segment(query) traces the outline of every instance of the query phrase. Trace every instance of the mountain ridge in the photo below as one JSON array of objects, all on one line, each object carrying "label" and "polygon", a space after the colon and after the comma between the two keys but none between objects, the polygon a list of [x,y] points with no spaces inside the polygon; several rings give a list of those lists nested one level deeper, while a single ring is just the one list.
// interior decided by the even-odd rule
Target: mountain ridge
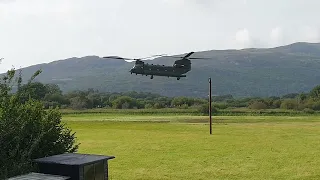
[{"label": "mountain ridge", "polygon": [[[208,93],[208,78],[211,77],[213,84],[212,89],[214,94],[219,95],[230,94],[243,97],[248,96],[279,96],[284,94],[304,92],[308,91],[320,83],[320,43],[314,43],[298,42],[287,45],[270,48],[256,48],[216,50],[199,51],[194,53],[193,57],[213,57],[209,60],[200,60],[192,61],[192,69],[187,75],[187,77],[178,81],[174,78],[156,77],[152,80],[148,77],[139,75],[132,75],[128,72],[135,63],[117,59],[104,59],[94,55],[79,57],[74,57],[30,66],[21,69],[24,77],[29,77],[38,69],[44,70],[35,80],[45,83],[54,83],[59,85],[63,91],[84,90],[91,88],[103,91],[115,92],[136,91],[141,91],[157,93],[168,96],[183,96],[206,97]],[[175,59],[171,58],[159,57],[147,63],[172,65]],[[173,55],[180,56],[185,54]]]}]

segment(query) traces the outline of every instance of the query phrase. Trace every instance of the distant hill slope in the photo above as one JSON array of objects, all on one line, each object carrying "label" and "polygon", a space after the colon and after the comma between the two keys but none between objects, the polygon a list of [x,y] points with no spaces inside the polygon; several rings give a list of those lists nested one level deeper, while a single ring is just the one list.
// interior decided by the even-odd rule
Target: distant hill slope
[{"label": "distant hill slope", "polygon": [[[210,57],[211,59],[192,61],[192,69],[187,75],[187,77],[178,81],[176,78],[156,77],[152,80],[148,77],[139,75],[131,75],[129,71],[133,64],[122,60],[110,59],[102,59],[96,56],[90,56],[79,58],[73,58],[57,61],[51,63],[32,66],[22,69],[24,77],[29,77],[34,72],[39,69],[43,69],[43,73],[36,79],[44,83],[57,83],[64,91],[79,90],[85,90],[89,88],[93,88],[103,91],[142,91],[159,93],[168,96],[191,96],[206,97],[208,93],[208,77],[212,77],[213,86],[212,90],[214,95],[230,94],[237,96],[277,96],[294,92],[301,92],[308,91],[315,86],[320,84],[320,43],[295,43],[285,46],[266,49],[221,50],[216,50],[201,52],[197,52],[192,56],[203,57]],[[153,64],[161,64],[172,65],[175,59],[162,58],[158,58],[152,61]]]}]

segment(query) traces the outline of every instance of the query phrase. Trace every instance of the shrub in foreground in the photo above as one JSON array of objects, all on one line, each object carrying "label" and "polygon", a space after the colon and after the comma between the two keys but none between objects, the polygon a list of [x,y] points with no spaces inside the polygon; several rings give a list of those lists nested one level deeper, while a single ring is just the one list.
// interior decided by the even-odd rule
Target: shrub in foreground
[{"label": "shrub in foreground", "polygon": [[[21,91],[21,76],[14,82],[15,71],[11,70],[1,79],[0,86],[0,148],[0,179],[4,179],[29,172],[33,170],[32,160],[38,158],[69,152],[75,152],[78,148],[78,144],[75,143],[75,134],[63,124],[61,122],[61,113],[56,109],[50,109],[49,111],[45,111],[44,106],[40,101],[33,99],[30,95],[28,100],[24,99],[29,90],[27,84]],[[18,89],[15,94],[11,94],[12,86],[16,82]],[[31,79],[29,83],[40,73],[38,71]]]}]

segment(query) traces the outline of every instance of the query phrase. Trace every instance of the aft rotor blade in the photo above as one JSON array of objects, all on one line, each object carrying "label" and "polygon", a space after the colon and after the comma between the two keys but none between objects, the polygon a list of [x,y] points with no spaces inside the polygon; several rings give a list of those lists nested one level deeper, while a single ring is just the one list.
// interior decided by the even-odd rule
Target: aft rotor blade
[{"label": "aft rotor blade", "polygon": [[189,57],[193,54],[195,53],[193,52],[192,52],[188,53],[188,54],[184,56],[184,58],[188,58]]},{"label": "aft rotor blade", "polygon": [[182,57],[170,56],[173,58],[177,58],[186,59],[190,59],[187,57],[189,57],[193,54],[195,53],[193,52],[191,52]]},{"label": "aft rotor blade", "polygon": [[[211,58],[199,58],[194,57],[190,58],[185,58],[186,59],[213,59]],[[173,58],[177,58],[182,59],[185,57],[171,57]]]},{"label": "aft rotor blade", "polygon": [[213,59],[211,58],[186,58],[189,59]]}]

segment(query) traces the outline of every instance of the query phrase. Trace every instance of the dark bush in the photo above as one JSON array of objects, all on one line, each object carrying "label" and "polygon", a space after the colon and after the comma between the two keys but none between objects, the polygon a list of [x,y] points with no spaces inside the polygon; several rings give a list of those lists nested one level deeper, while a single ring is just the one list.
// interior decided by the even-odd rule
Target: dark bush
[{"label": "dark bush", "polygon": [[267,109],[268,107],[264,102],[256,101],[252,102],[249,106],[250,109],[260,110],[263,109]]},{"label": "dark bush", "polygon": [[[20,91],[21,83],[21,75],[18,79],[17,83],[18,89],[17,93],[13,94],[11,92],[11,86],[14,82],[15,71],[13,70],[7,73],[1,80],[0,85],[0,145],[0,179],[4,179],[29,172],[35,169],[30,161],[37,158],[69,152],[75,152],[78,148],[78,144],[75,143],[75,134],[63,124],[61,122],[61,113],[56,109],[51,109],[47,111],[44,109],[44,105],[39,101],[31,98],[26,99],[24,92],[27,92],[29,87],[28,84],[23,86],[23,92]],[[31,78],[30,82],[40,73],[38,72]]]},{"label": "dark bush", "polygon": [[282,102],[280,107],[283,109],[296,109],[294,110],[298,109],[298,104],[296,100],[294,99],[287,99]]},{"label": "dark bush", "polygon": [[[209,113],[209,103],[201,105],[197,108],[199,113],[208,115]],[[212,104],[211,108],[212,114],[215,113],[219,112],[218,111]]]},{"label": "dark bush", "polygon": [[309,108],[306,108],[302,111],[305,113],[309,114],[313,114],[314,112],[314,110]]}]

